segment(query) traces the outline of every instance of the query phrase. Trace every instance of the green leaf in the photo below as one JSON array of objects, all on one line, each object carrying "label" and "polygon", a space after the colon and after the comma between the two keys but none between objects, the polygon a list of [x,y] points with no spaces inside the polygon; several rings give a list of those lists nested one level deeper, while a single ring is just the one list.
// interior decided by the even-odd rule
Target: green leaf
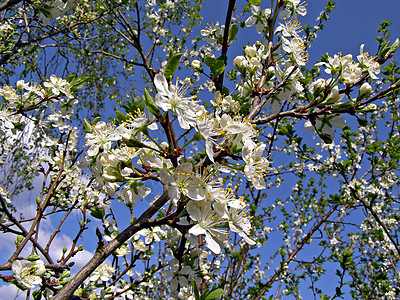
[{"label": "green leaf", "polygon": [[92,128],[91,125],[85,117],[84,120],[85,133],[90,133],[92,132]]},{"label": "green leaf", "polygon": [[224,72],[226,64],[226,57],[220,56],[216,61],[215,66],[214,64],[214,69],[213,74],[214,72],[215,76],[218,76]]},{"label": "green leaf", "polygon": [[201,300],[199,292],[197,288],[197,286],[194,280],[192,280],[191,284],[193,288],[195,297],[196,300]]},{"label": "green leaf", "polygon": [[282,125],[278,125],[278,135],[282,135],[285,136],[289,134],[288,128],[286,126]]},{"label": "green leaf", "polygon": [[224,69],[225,69],[227,57],[224,54],[216,59],[211,57],[207,57],[205,60],[205,64],[209,67],[213,75],[216,77],[223,73]]},{"label": "green leaf", "polygon": [[142,111],[144,111],[145,106],[143,102],[140,98],[135,97],[134,99],[123,104],[121,107],[124,108],[127,113],[131,113],[132,115],[136,114],[136,113],[138,109]]},{"label": "green leaf", "polygon": [[249,3],[254,5],[259,6],[261,4],[261,0],[248,0]]},{"label": "green leaf", "polygon": [[171,78],[173,78],[173,76],[180,61],[182,54],[183,53],[179,53],[177,54],[171,55],[168,60],[167,64],[164,70],[164,75],[167,80],[170,81]]},{"label": "green leaf", "polygon": [[95,126],[101,119],[100,115],[99,117],[94,118],[93,122],[93,126]]},{"label": "green leaf", "polygon": [[144,94],[142,98],[142,99],[149,112],[150,112],[155,116],[159,116],[159,108],[155,103],[155,101],[153,97],[151,97],[146,88],[144,91]]},{"label": "green leaf", "polygon": [[117,110],[116,113],[116,115],[119,121],[121,122],[125,122],[126,120],[126,115],[121,112]]},{"label": "green leaf", "polygon": [[222,87],[222,93],[221,91],[222,95],[227,96],[229,95],[229,89],[225,86]]},{"label": "green leaf", "polygon": [[292,138],[294,133],[293,126],[291,124],[288,124],[284,125],[278,125],[278,135],[282,135],[286,136],[290,138]]},{"label": "green leaf", "polygon": [[40,290],[35,290],[37,291],[33,291],[32,294],[34,300],[40,300],[42,297],[42,291]]},{"label": "green leaf", "polygon": [[51,9],[54,7],[52,6],[47,4],[39,3],[41,4],[33,2],[32,5],[37,9],[45,16],[48,18],[52,18],[51,11]]},{"label": "green leaf", "polygon": [[322,140],[327,144],[331,144],[333,140],[332,136],[328,134],[324,134],[322,133],[319,135]]},{"label": "green leaf", "polygon": [[338,105],[334,105],[333,108],[336,109],[348,109],[354,106],[354,102],[353,101],[349,101],[344,103],[339,103]]},{"label": "green leaf", "polygon": [[331,199],[328,199],[328,203],[335,204],[335,205],[338,204],[342,204],[342,199],[339,195],[335,194],[330,194],[329,197]]},{"label": "green leaf", "polygon": [[363,118],[357,117],[357,122],[358,122],[360,126],[364,126],[368,125],[368,121],[367,120]]},{"label": "green leaf", "polygon": [[13,123],[15,129],[21,131],[24,129],[25,125],[24,123],[20,122],[17,122]]},{"label": "green leaf", "polygon": [[91,215],[95,218],[102,220],[105,214],[105,212],[104,208],[95,206],[90,208]]},{"label": "green leaf", "polygon": [[70,275],[70,271],[69,270],[65,270],[61,275],[59,278],[59,280],[62,279],[68,278]]},{"label": "green leaf", "polygon": [[345,250],[344,248],[343,255],[344,257],[348,258],[352,256],[354,252],[355,251],[351,248],[346,248]]},{"label": "green leaf", "polygon": [[386,56],[391,56],[398,50],[400,43],[399,39],[397,38],[394,43],[393,43],[389,49],[388,54],[387,52]]},{"label": "green leaf", "polygon": [[17,245],[21,243],[23,241],[24,237],[25,236],[19,235],[18,235],[15,241],[15,245]]},{"label": "green leaf", "polygon": [[236,36],[238,32],[238,26],[236,25],[232,25],[229,29],[229,39],[227,40],[231,41],[236,40]]},{"label": "green leaf", "polygon": [[216,59],[212,57],[206,57],[205,59],[205,63],[211,70],[211,68],[215,63]]},{"label": "green leaf", "polygon": [[98,299],[97,298],[96,294],[93,293],[89,295],[89,299],[92,300]]},{"label": "green leaf", "polygon": [[70,83],[70,91],[72,92],[85,86],[89,80],[89,76],[82,76],[80,77],[75,74],[74,74],[67,76],[66,79],[64,79]]},{"label": "green leaf", "polygon": [[216,288],[218,289],[215,289],[208,293],[206,297],[205,296],[204,300],[212,300],[217,299],[222,296],[224,295],[224,290],[220,288]]},{"label": "green leaf", "polygon": [[129,138],[129,139],[124,136],[122,136],[122,139],[125,144],[129,147],[142,148],[146,146],[144,143],[140,142],[136,139],[135,139],[133,135]]}]

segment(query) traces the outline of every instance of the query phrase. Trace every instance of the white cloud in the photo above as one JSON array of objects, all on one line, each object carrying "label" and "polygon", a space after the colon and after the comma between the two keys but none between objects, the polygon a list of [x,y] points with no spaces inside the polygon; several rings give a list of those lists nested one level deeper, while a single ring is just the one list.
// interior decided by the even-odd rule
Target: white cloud
[{"label": "white cloud", "polygon": [[[62,256],[62,251],[63,247],[67,247],[68,251],[70,246],[72,245],[72,239],[68,236],[61,233],[56,236],[50,248],[50,254],[54,261],[54,262]],[[21,291],[12,284],[7,284],[3,285],[0,281],[0,300],[19,300],[26,299],[26,291]],[[71,275],[73,276],[92,258],[93,254],[92,252],[85,250],[77,253],[74,257],[69,260],[69,263],[73,261],[75,264],[71,269]],[[15,241],[15,235],[7,234],[2,234],[2,242],[0,246],[1,257],[7,259],[15,250],[14,239]],[[44,231],[47,226],[43,226],[41,232],[42,238],[46,243],[52,231]],[[21,255],[21,256],[25,257],[30,254],[30,247],[26,247]],[[13,274],[10,271],[9,275]]]},{"label": "white cloud", "polygon": [[[69,248],[72,244],[72,239],[68,236],[64,234],[61,234],[56,237],[51,246],[50,251],[51,257],[57,259],[61,258],[62,254],[62,249],[67,246],[67,253],[69,252],[70,248]],[[75,262],[75,264],[73,268],[73,270],[78,270],[82,268],[89,260],[93,255],[94,254],[89,251],[85,250],[82,251],[77,253],[73,258],[68,261],[71,262]]]},{"label": "white cloud", "polygon": [[18,289],[18,288],[11,284],[6,284],[8,285],[4,285],[0,286],[0,300],[14,300],[12,299],[19,300],[25,300],[26,298],[26,292],[24,292]]},{"label": "white cloud", "polygon": [[[73,242],[71,237],[66,234],[76,235],[76,232],[68,232],[67,230],[57,234],[50,246],[50,256],[55,264],[62,256],[62,251],[65,246],[67,249],[67,255]],[[2,242],[0,244],[0,257],[1,261],[7,261],[16,249],[15,244],[16,235],[7,233],[9,234],[2,234],[1,238]],[[73,258],[69,259],[68,263],[74,262],[75,263],[71,270],[71,276],[75,274],[93,257],[93,253],[87,250],[79,251]],[[51,221],[51,217],[46,220],[42,220],[39,233],[39,243],[44,248],[55,229]],[[5,300],[14,299],[17,290],[15,287],[15,293],[1,293],[1,289],[0,291],[0,300]],[[31,254],[31,245],[29,242],[19,256],[26,257]],[[46,264],[47,262],[39,252],[39,254]],[[1,286],[0,288],[6,291],[6,286]],[[13,285],[7,285],[9,290]],[[66,228],[70,229],[67,225]],[[3,296],[7,294],[7,297]]]}]

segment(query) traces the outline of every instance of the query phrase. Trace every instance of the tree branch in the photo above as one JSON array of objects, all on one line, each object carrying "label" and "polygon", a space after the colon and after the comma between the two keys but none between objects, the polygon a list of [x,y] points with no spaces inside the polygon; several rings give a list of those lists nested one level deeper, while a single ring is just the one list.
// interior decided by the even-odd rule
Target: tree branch
[{"label": "tree branch", "polygon": [[[303,247],[311,237],[339,206],[337,203],[336,205],[332,207],[330,211],[316,224],[314,226],[302,240],[297,247],[290,255],[285,261],[285,264],[289,264],[290,262],[294,260],[297,254]],[[271,286],[273,282],[275,282],[279,275],[283,272],[284,268],[280,267],[270,279],[268,282],[262,285],[263,287],[258,295],[255,299],[255,300],[259,300],[265,293],[270,286]]]},{"label": "tree branch", "polygon": [[[226,55],[228,50],[229,44],[228,37],[229,39],[229,34],[230,24],[232,16],[232,14],[235,4],[236,0],[229,0],[229,1],[225,22],[224,32],[222,44],[222,49],[221,56],[222,56]],[[217,81],[216,82],[216,88],[218,91],[222,91],[224,76],[224,70],[219,76]]]},{"label": "tree branch", "polygon": [[24,1],[22,0],[10,0],[1,4],[0,5],[0,11],[6,10],[7,9],[13,6],[19,4],[17,3]]},{"label": "tree branch", "polygon": [[54,298],[54,300],[61,300],[68,299],[74,292],[95,269],[110,255],[119,247],[131,237],[140,230],[144,228],[150,228],[154,224],[150,222],[150,218],[163,206],[166,204],[169,199],[167,191],[165,189],[163,193],[133,224],[129,226],[114,239],[109,243],[103,247],[100,247],[89,262],[60,290]]}]

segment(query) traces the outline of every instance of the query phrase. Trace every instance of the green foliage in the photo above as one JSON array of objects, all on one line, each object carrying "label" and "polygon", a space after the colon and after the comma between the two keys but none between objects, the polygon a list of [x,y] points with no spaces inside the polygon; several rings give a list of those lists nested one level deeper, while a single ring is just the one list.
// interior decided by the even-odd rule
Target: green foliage
[{"label": "green foliage", "polygon": [[213,76],[216,77],[223,73],[225,69],[227,61],[227,57],[223,55],[217,58],[210,57],[206,57],[205,62],[205,63],[210,69]]},{"label": "green foliage", "polygon": [[104,216],[105,216],[105,212],[104,208],[96,206],[94,206],[89,208],[91,215],[92,216],[97,219],[102,220],[103,220]]},{"label": "green foliage", "polygon": [[238,26],[236,25],[232,25],[229,29],[229,36],[228,38],[229,42],[236,41],[236,36],[238,32]]},{"label": "green foliage", "polygon": [[82,88],[87,84],[89,80],[89,76],[83,76],[79,77],[75,74],[74,74],[67,76],[65,80],[67,80],[70,84],[70,90],[71,92],[75,92],[77,90]]},{"label": "green foliage", "polygon": [[261,0],[248,0],[249,3],[257,6],[261,4]]},{"label": "green foliage", "polygon": [[179,54],[171,54],[168,59],[167,64],[164,70],[164,74],[165,78],[169,81],[171,81],[177,68],[182,56],[182,53],[177,53]]},{"label": "green foliage", "polygon": [[151,112],[154,116],[158,116],[160,115],[159,111],[159,107],[155,104],[155,101],[153,97],[151,97],[147,90],[148,89],[145,89],[144,94],[142,98],[143,102],[150,113]]}]

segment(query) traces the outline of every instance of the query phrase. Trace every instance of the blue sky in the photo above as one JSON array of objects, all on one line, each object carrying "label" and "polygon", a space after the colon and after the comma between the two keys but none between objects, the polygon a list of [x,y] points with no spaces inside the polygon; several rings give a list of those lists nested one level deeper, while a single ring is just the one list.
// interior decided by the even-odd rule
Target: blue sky
[{"label": "blue sky", "polygon": [[[325,25],[324,31],[318,31],[318,37],[310,51],[310,64],[326,52],[333,54],[340,52],[344,54],[350,53],[358,56],[360,44],[365,44],[365,51],[369,51],[371,55],[375,55],[378,44],[375,39],[377,35],[377,30],[379,25],[383,19],[388,19],[393,25],[389,28],[391,32],[393,41],[396,37],[400,37],[400,21],[399,17],[400,5],[400,1],[396,0],[338,0],[336,3],[336,8],[331,14],[331,19]],[[224,23],[228,0],[223,0],[209,1],[205,0],[204,20],[214,22],[217,20]],[[319,0],[306,0],[308,13],[305,17],[299,18],[300,23],[314,25],[316,24],[315,20],[323,9],[325,1]],[[269,1],[262,0],[262,9],[269,7]]]},{"label": "blue sky", "polygon": [[[389,28],[391,35],[390,39],[392,43],[398,36],[400,39],[400,20],[398,16],[400,9],[400,1],[396,0],[337,0],[336,7],[330,15],[331,19],[324,23],[324,30],[317,32],[318,36],[309,51],[310,57],[308,67],[311,67],[320,57],[328,52],[332,56],[340,51],[344,55],[352,53],[354,60],[359,53],[361,44],[365,44],[364,50],[374,56],[378,48],[378,42],[375,40],[378,35],[378,28],[382,21],[386,19],[393,23]],[[223,24],[225,18],[224,13],[225,13],[228,1],[204,1],[209,13],[205,15],[206,22],[215,22],[217,20]],[[325,1],[313,0],[309,0],[307,7],[308,12],[307,16],[299,19],[300,24],[308,24],[312,26],[317,24],[316,19],[324,8]],[[338,278],[334,273],[337,267],[332,263],[323,279],[318,283],[320,288],[329,295],[333,295]],[[228,52],[228,56],[233,60],[234,55],[240,55],[242,43],[239,41],[236,48],[233,44]],[[306,289],[307,285],[303,285],[302,291],[303,299],[313,299],[312,292]],[[247,32],[241,36],[238,33],[238,38],[248,38],[251,45],[258,37],[254,30],[254,36],[246,36]],[[269,257],[271,249],[264,248],[259,250],[267,257]],[[274,240],[276,237],[277,243],[280,238],[276,236],[271,236],[271,240],[266,245],[274,245]],[[270,1],[262,0],[262,9],[267,8]],[[311,139],[311,133],[303,131],[304,137]],[[312,247],[308,247],[310,257],[314,255]],[[274,293],[275,289],[273,287],[267,297]],[[345,299],[351,299],[350,295],[345,295]],[[273,198],[276,194],[270,193],[269,196]],[[400,52],[394,56],[398,60]],[[291,189],[289,182],[285,182],[289,185],[287,190]],[[275,201],[272,199],[268,200],[266,202]],[[278,191],[282,194],[282,188]],[[291,296],[286,299],[292,299]],[[337,191],[330,191],[334,193]]]},{"label": "blue sky", "polygon": [[[391,37],[394,42],[396,37],[400,37],[400,21],[398,17],[398,13],[400,9],[400,2],[396,0],[340,0],[336,2],[336,8],[331,15],[331,19],[326,25],[323,31],[320,31],[314,47],[310,51],[310,55],[319,57],[327,52],[334,54],[340,51],[344,54],[351,53],[354,55],[359,53],[359,46],[364,43],[366,51],[369,51],[371,55],[375,55],[378,44],[375,39],[377,35],[377,29],[382,20],[387,19],[393,24],[389,29],[391,33]],[[306,18],[311,23],[315,18],[323,7],[323,1],[308,1],[308,14]]]}]

